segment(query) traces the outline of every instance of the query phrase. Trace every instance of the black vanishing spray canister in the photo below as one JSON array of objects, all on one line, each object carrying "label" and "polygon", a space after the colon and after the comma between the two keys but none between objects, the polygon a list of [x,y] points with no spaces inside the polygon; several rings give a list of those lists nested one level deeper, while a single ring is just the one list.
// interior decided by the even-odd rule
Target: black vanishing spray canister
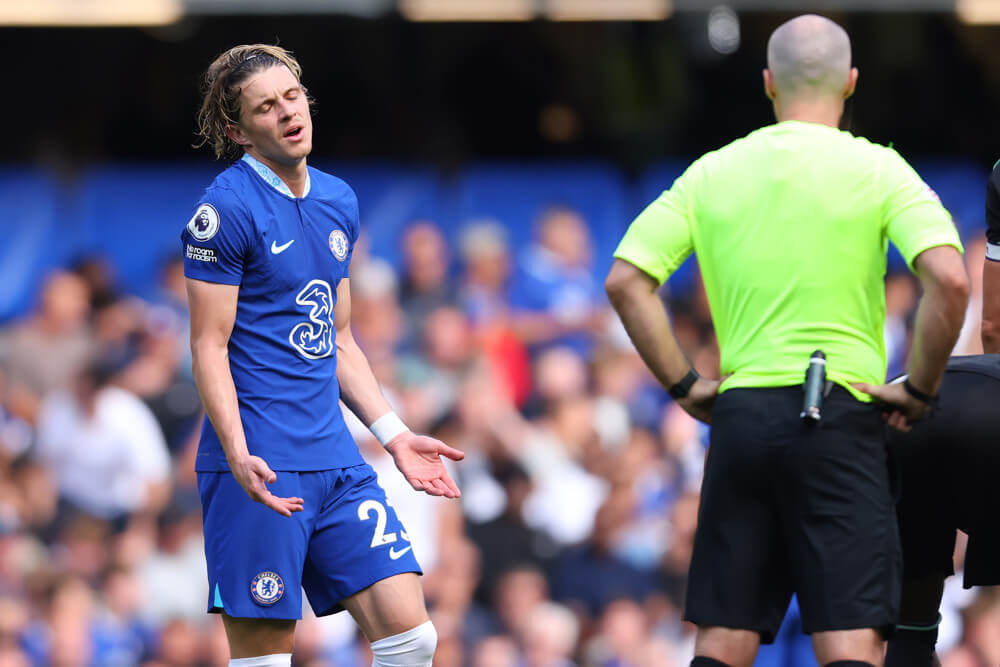
[{"label": "black vanishing spray canister", "polygon": [[822,404],[826,381],[826,360],[825,355],[821,350],[817,350],[811,355],[805,378],[803,407],[800,417],[805,420],[816,422],[820,421]]}]

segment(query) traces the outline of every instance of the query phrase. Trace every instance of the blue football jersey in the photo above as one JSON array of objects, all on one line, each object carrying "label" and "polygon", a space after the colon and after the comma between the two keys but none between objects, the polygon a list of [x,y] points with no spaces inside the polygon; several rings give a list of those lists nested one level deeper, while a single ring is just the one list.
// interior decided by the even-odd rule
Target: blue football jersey
[{"label": "blue football jersey", "polygon": [[[352,251],[359,234],[358,204],[353,190],[340,179],[309,167],[306,193],[298,199],[270,169],[247,155],[219,175],[207,189],[181,236],[185,260],[185,275],[192,279],[239,286],[237,315],[227,350],[249,452],[264,459],[273,470],[306,471],[344,468],[364,462],[345,424],[339,405],[334,317],[338,282],[347,277]],[[196,471],[222,471],[230,469],[214,428],[206,418],[196,461]]]}]

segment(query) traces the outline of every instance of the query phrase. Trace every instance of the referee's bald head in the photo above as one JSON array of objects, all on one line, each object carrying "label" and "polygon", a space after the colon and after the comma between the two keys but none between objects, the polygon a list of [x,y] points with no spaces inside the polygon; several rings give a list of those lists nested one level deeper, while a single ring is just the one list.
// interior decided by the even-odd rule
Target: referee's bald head
[{"label": "referee's bald head", "polygon": [[788,98],[817,97],[838,97],[842,99],[853,92],[853,78],[851,64],[851,46],[849,37],[843,28],[831,20],[817,15],[808,14],[791,19],[777,28],[770,37],[767,50],[768,68],[771,74],[774,90],[768,90],[769,95]]}]

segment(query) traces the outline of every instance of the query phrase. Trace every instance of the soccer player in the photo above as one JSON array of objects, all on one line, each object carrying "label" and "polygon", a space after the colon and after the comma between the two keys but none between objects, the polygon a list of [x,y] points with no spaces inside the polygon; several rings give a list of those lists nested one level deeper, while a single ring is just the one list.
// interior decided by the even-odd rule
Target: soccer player
[{"label": "soccer player", "polygon": [[207,69],[198,129],[204,142],[210,142],[217,157],[237,160],[208,186],[182,236],[190,311],[194,374],[207,414],[196,462],[203,511],[206,554],[210,582],[209,611],[222,613],[234,666],[289,667],[296,619],[301,617],[303,587],[318,616],[348,609],[371,644],[375,666],[431,666],[437,636],[426,610],[410,539],[349,434],[337,400],[342,399],[385,446],[412,488],[452,499],[461,495],[439,457],[460,460],[464,454],[434,439],[412,434],[387,404],[365,356],[352,336],[349,261],[359,233],[358,203],[352,190],[341,180],[306,165],[313,141],[310,104],[297,61],[286,50],[270,45],[241,45],[224,52]]},{"label": "soccer player", "polygon": [[[901,576],[899,546],[882,414],[871,395],[893,406],[886,418],[893,427],[904,429],[927,413],[962,323],[969,290],[957,230],[935,195],[896,152],[836,129],[857,80],[846,32],[827,18],[806,14],[781,25],[769,38],[764,86],[778,121],[699,159],[631,224],[615,255],[605,287],[632,340],[651,371],[689,413],[713,425],[686,598],[685,618],[698,626],[693,667],[749,667],[761,642],[772,642],[793,592],[798,594],[805,632],[810,633],[818,662],[827,667],[868,667],[883,663],[883,634],[897,623]],[[699,377],[678,347],[656,288],[694,251],[698,258],[720,345],[722,381]],[[907,383],[885,386],[886,360],[883,337],[886,248],[891,238],[923,285]],[[826,376],[834,385],[824,399],[819,423],[803,418],[803,377],[813,351],[826,354]]]},{"label": "soccer player", "polygon": [[995,519],[1000,513],[1000,500],[994,490],[1000,470],[1000,450],[995,439],[1000,427],[1000,415],[993,406],[1000,389],[1000,354],[954,357],[949,364],[940,391],[940,400],[933,416],[907,433],[893,432],[889,441],[900,472],[900,500],[897,508],[903,553],[903,587],[899,626],[889,640],[885,667],[928,667],[939,665],[934,654],[944,582],[953,572],[953,556],[957,529],[968,534],[965,558],[964,587],[1000,584],[1000,536]]},{"label": "soccer player", "polygon": [[986,196],[987,245],[983,271],[982,345],[986,355],[962,357],[951,360],[942,387],[942,400],[933,420],[907,435],[893,438],[893,448],[901,469],[902,493],[897,509],[904,556],[904,580],[900,622],[888,645],[885,667],[928,667],[939,664],[934,652],[940,616],[938,611],[946,577],[953,573],[953,555],[956,528],[968,533],[964,572],[964,586],[1000,584],[1000,573],[993,565],[1000,560],[1000,535],[994,525],[999,510],[993,490],[1000,467],[1000,450],[994,441],[1000,425],[986,397],[996,396],[1000,386],[1000,334],[1000,162],[996,163],[989,178]]}]

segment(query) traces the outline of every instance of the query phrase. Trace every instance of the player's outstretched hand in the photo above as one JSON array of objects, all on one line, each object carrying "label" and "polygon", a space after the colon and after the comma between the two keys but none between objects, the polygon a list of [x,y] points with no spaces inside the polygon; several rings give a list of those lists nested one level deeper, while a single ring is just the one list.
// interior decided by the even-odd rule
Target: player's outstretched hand
[{"label": "player's outstretched hand", "polygon": [[464,458],[464,453],[445,444],[437,439],[412,433],[408,431],[397,436],[385,446],[392,456],[397,467],[414,489],[425,492],[430,495],[457,498],[461,496],[460,490],[448,473],[439,456],[444,456],[457,462]]},{"label": "player's outstretched hand", "polygon": [[929,413],[929,405],[911,396],[900,382],[890,383],[891,384],[873,385],[862,383],[851,384],[858,390],[871,396],[885,405],[887,409],[883,415],[887,424],[898,431],[907,432],[912,429],[912,424],[924,418]]},{"label": "player's outstretched hand", "polygon": [[719,388],[725,378],[717,379],[711,379],[699,377],[691,387],[687,396],[677,400],[678,404],[691,416],[707,424],[711,424],[712,411]]},{"label": "player's outstretched hand", "polygon": [[251,455],[230,464],[233,475],[253,501],[263,504],[283,516],[291,517],[292,512],[302,511],[304,503],[303,499],[298,497],[280,498],[271,493],[266,485],[274,482],[277,476],[262,458]]}]

